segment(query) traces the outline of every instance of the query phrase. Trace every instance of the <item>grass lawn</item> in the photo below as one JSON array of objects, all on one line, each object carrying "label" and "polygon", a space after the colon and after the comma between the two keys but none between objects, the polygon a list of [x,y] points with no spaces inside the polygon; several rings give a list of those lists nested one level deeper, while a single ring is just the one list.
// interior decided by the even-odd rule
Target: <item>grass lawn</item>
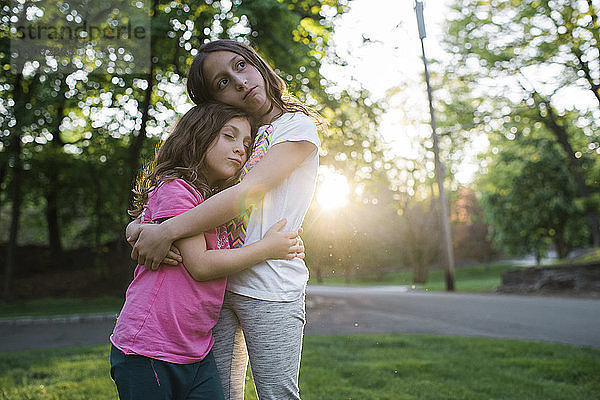
[{"label": "grass lawn", "polygon": [[[515,265],[498,264],[498,265],[463,267],[455,268],[455,290],[463,292],[490,292],[496,287],[500,285],[502,272],[508,269],[517,268]],[[400,272],[385,274],[381,281],[377,280],[375,274],[369,274],[352,276],[350,285],[413,285],[413,275],[412,271],[402,271]],[[445,290],[445,278],[443,269],[431,269],[428,274],[428,282],[424,285],[417,285],[417,287],[426,290],[441,291]],[[330,277],[325,277],[322,284],[327,285],[346,285],[344,276],[341,273],[340,276]],[[320,284],[314,278],[310,278],[309,284]]]},{"label": "grass lawn", "polygon": [[[413,335],[363,335],[335,336],[305,336],[300,380],[301,393],[304,400],[383,399],[530,399],[534,400],[595,399],[600,392],[600,350],[566,345],[511,340]],[[116,390],[108,374],[108,345],[46,350],[0,353],[0,398],[5,400],[22,399],[99,400],[116,398]],[[247,376],[246,400],[256,400],[251,379]]]},{"label": "grass lawn", "polygon": [[[573,260],[574,264],[578,264],[596,262],[600,262],[600,248],[596,249],[594,249],[588,252],[588,253]],[[561,263],[560,259],[555,263],[560,264],[562,264]]]},{"label": "grass lawn", "polygon": [[49,298],[30,300],[14,303],[0,302],[0,318],[27,316],[47,316],[71,314],[83,314],[117,312],[121,309],[124,299],[120,297],[112,297],[106,296],[104,297],[84,299],[66,298]]}]

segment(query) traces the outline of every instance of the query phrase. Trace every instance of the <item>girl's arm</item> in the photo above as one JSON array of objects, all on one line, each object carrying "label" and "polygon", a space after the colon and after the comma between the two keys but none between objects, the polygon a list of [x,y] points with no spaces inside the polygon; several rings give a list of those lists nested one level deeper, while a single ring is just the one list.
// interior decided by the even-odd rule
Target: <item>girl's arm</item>
[{"label": "girl's arm", "polygon": [[[126,229],[126,233],[127,242],[133,247],[135,243],[135,239],[133,237],[138,235],[139,230],[142,225],[139,218],[136,218],[127,225]],[[162,260],[161,264],[177,265],[182,261],[182,257],[180,252],[178,248],[174,245],[172,245],[169,250],[167,256]]]},{"label": "girl's arm", "polygon": [[263,239],[250,245],[235,249],[207,250],[204,234],[178,240],[176,244],[181,251],[185,261],[184,265],[192,277],[199,282],[225,276],[262,262],[268,259],[291,259],[295,257],[297,252],[303,255],[303,250],[298,244],[297,236],[299,232],[280,232],[287,221],[281,220],[271,227]]},{"label": "girl's arm", "polygon": [[317,146],[309,141],[287,141],[273,145],[261,161],[250,170],[242,182],[223,191],[211,197],[198,206],[159,225],[151,224],[143,224],[138,231],[139,235],[132,234],[132,240],[138,239],[130,256],[140,264],[156,269],[168,253],[170,246],[175,240],[192,236],[211,229],[232,219],[249,206],[258,202],[263,198],[265,194],[279,184],[310,155],[317,150]]}]

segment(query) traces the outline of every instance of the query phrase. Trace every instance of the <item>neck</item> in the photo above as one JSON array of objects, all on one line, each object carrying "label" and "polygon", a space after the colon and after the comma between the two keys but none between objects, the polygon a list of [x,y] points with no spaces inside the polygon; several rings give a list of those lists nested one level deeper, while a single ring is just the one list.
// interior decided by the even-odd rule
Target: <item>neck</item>
[{"label": "neck", "polygon": [[282,109],[277,106],[273,104],[272,108],[266,113],[259,117],[257,121],[261,126],[264,125],[269,124],[272,122],[284,113]]},{"label": "neck", "polygon": [[212,177],[211,174],[204,172],[202,174],[204,177],[206,182],[211,190],[211,192],[217,183],[216,180],[217,182],[216,178]]}]

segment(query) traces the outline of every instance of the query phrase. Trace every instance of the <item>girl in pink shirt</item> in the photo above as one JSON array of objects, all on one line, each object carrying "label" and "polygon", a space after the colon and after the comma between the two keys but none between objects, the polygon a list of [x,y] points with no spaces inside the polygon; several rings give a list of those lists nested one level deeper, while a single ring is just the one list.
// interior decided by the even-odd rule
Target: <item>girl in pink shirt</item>
[{"label": "girl in pink shirt", "polygon": [[[111,375],[115,381],[121,399],[223,399],[222,390],[211,351],[214,341],[212,330],[217,321],[223,301],[227,275],[271,258],[290,259],[303,251],[297,240],[297,232],[280,232],[285,223],[283,219],[273,226],[262,240],[246,247],[229,249],[226,228],[221,226],[175,243],[186,263],[154,270],[138,264],[126,293],[126,299],[111,337]],[[134,207],[130,214],[145,223],[159,223],[199,205],[212,194],[232,184],[246,161],[253,139],[252,130],[247,115],[235,107],[214,103],[209,103],[191,108],[180,120],[171,134],[161,145],[153,162],[146,167],[136,186]]]}]

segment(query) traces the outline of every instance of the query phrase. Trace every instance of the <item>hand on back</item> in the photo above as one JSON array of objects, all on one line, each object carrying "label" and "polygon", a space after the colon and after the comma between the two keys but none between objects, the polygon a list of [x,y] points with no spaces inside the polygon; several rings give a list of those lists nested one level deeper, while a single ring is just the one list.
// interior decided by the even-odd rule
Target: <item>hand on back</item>
[{"label": "hand on back", "polygon": [[298,231],[281,231],[287,222],[284,218],[273,225],[265,234],[262,240],[270,250],[272,259],[285,259],[290,260],[296,257],[304,259],[304,245],[299,235],[302,231],[301,227]]},{"label": "hand on back", "polygon": [[163,229],[157,224],[138,224],[138,226],[128,229],[129,236],[127,240],[133,247],[131,254],[131,258],[139,264],[154,270],[158,269],[160,264],[177,265],[182,259],[179,251],[164,234]]}]

